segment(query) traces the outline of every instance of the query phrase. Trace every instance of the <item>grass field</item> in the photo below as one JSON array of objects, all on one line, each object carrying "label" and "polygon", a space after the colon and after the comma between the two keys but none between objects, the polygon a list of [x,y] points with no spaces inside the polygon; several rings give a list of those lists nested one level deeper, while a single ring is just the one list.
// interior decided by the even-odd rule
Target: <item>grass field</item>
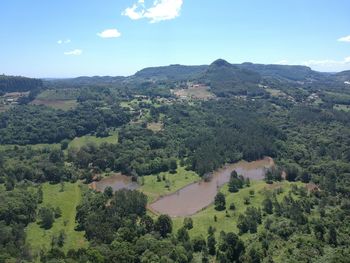
[{"label": "grass field", "polygon": [[42,229],[36,222],[29,224],[26,230],[27,237],[26,240],[27,244],[33,249],[34,253],[38,253],[42,249],[50,249],[51,240],[53,235],[58,235],[61,230],[65,230],[66,236],[65,243],[62,249],[66,252],[70,249],[75,249],[87,246],[87,242],[84,237],[84,233],[75,231],[75,223],[76,207],[79,203],[81,199],[81,189],[79,183],[64,183],[64,192],[60,192],[61,184],[53,185],[46,183],[43,186],[43,202],[40,206],[47,206],[58,207],[62,210],[62,215],[60,218],[56,219],[51,229],[47,230]]},{"label": "grass field", "polygon": [[335,110],[345,111],[346,112],[350,112],[350,105],[335,104],[334,107]]},{"label": "grass field", "polygon": [[43,105],[57,109],[65,110],[66,111],[75,108],[78,104],[76,100],[55,100],[47,99],[49,100],[41,99],[35,99],[35,100],[31,102],[31,104],[36,105]]},{"label": "grass field", "polygon": [[174,93],[176,96],[180,97],[184,97],[188,98],[204,100],[214,98],[215,96],[212,92],[211,94],[209,87],[205,86],[201,86],[197,87],[189,87],[186,89],[175,90]]},{"label": "grass field", "polygon": [[80,93],[80,91],[75,89],[59,89],[55,90],[45,90],[38,95],[35,100],[31,102],[31,104],[38,105],[44,105],[57,109],[65,110],[69,110],[74,108],[78,105],[77,100],[76,100]]},{"label": "grass field", "polygon": [[45,90],[39,94],[36,98],[40,100],[76,100],[79,95],[80,95],[80,91],[77,89],[56,89],[52,90]]},{"label": "grass field", "polygon": [[[247,188],[242,189],[237,193],[230,193],[226,184],[221,190],[226,196],[226,206],[229,217],[227,217],[225,211],[216,211],[213,204],[212,205],[200,212],[192,216],[194,228],[189,231],[191,237],[202,235],[203,237],[207,237],[207,230],[210,225],[216,228],[216,235],[219,235],[220,231],[239,233],[236,224],[239,214],[243,213],[247,207],[251,206],[260,207],[267,193],[273,191],[273,189],[281,187],[283,190],[282,194],[278,195],[278,199],[281,200],[287,193],[293,183],[283,182],[277,185],[268,185],[263,181],[252,181],[251,186]],[[174,228],[174,234],[183,224],[183,218],[173,218]],[[233,211],[230,211],[227,207],[233,202],[237,208]],[[244,198],[249,196],[250,200],[250,205],[244,204]],[[249,195],[250,190],[254,190],[254,196]],[[215,215],[217,217],[217,221],[213,220]],[[301,185],[301,183],[297,183],[295,184]]]},{"label": "grass field", "polygon": [[152,130],[154,132],[158,132],[162,130],[163,130],[163,123],[159,122],[152,122],[147,124],[147,129]]},{"label": "grass field", "polygon": [[[148,202],[150,203],[157,199],[158,197],[172,193],[191,183],[198,181],[200,178],[195,172],[191,171],[187,171],[182,167],[178,167],[177,171],[174,175],[168,172],[164,173],[160,173],[159,177],[162,179],[158,183],[156,175],[144,176],[144,185],[141,185],[139,190],[145,193],[149,198]],[[166,181],[162,180],[163,176],[165,177]],[[167,185],[168,183],[170,187],[168,189]]]},{"label": "grass field", "polygon": [[77,137],[70,142],[68,147],[71,148],[80,148],[85,145],[89,143],[93,143],[98,145],[104,143],[112,143],[110,144],[118,143],[118,132],[116,131],[110,133],[111,135],[107,137],[99,138],[95,136],[89,135],[84,136],[80,137]]},{"label": "grass field", "polygon": [[273,96],[282,96],[286,95],[285,93],[280,90],[271,88],[266,88],[266,91],[270,93],[272,97]]}]

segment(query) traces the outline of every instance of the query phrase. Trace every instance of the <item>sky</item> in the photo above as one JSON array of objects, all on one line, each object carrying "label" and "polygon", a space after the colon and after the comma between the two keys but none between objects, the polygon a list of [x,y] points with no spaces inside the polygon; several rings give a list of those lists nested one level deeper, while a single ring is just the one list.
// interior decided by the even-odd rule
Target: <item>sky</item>
[{"label": "sky", "polygon": [[292,64],[306,65],[318,71],[335,72],[350,69],[350,0],[344,0],[115,0],[1,0],[0,33],[0,74],[17,75],[42,78],[51,77],[58,78],[99,75],[124,76],[131,75],[145,67],[175,64],[194,65],[209,64],[219,58],[235,63],[248,62],[270,64]]}]

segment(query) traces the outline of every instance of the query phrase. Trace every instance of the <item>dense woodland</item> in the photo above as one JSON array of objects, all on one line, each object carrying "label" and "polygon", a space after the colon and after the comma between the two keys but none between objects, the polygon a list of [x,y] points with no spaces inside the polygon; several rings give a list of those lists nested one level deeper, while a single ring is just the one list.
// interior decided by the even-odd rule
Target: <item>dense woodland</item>
[{"label": "dense woodland", "polygon": [[[170,67],[146,69],[129,78],[114,78],[108,77],[53,81],[49,83],[18,78],[0,77],[1,91],[29,91],[37,89],[73,89],[77,107],[65,111],[42,105],[33,105],[28,100],[0,114],[0,262],[29,262],[37,260],[45,262],[273,262],[348,262],[350,255],[350,112],[333,109],[334,104],[349,104],[347,98],[350,88],[341,83],[346,73],[333,75],[317,73],[305,67],[257,65],[252,64],[232,65],[220,59],[209,66],[185,67],[174,65]],[[95,179],[95,175],[113,172],[120,172],[135,179],[164,172],[175,172],[179,165],[204,177],[227,163],[233,163],[243,159],[249,161],[261,159],[265,156],[274,157],[276,167],[266,172],[266,184],[272,186],[283,180],[297,183],[286,194],[272,187],[259,206],[249,206],[249,200],[244,200],[247,207],[235,223],[239,231],[220,232],[210,225],[205,235],[191,237],[190,232],[194,226],[191,218],[185,218],[182,226],[177,230],[168,215],[152,215],[147,210],[148,196],[136,190],[122,190],[114,192],[110,187],[101,193],[84,188],[82,199],[76,210],[76,231],[83,231],[88,244],[85,248],[62,250],[66,235],[62,232],[53,240],[49,250],[43,250],[35,256],[26,240],[26,227],[35,221],[44,229],[50,229],[61,213],[56,207],[42,206],[43,192],[42,185],[47,182],[53,185],[79,181],[83,186]],[[180,100],[170,91],[175,87],[184,87],[187,80],[209,85],[216,98],[209,100]],[[78,148],[68,147],[71,140],[88,134],[103,138],[113,132],[118,132],[118,142],[97,144],[89,143]],[[227,189],[233,196],[251,183],[233,172]],[[227,203],[223,194],[219,193],[215,199],[214,205],[219,214],[235,210],[235,205]],[[265,85],[287,94],[279,97],[270,94]],[[314,103],[307,98],[316,91],[323,103]],[[155,131],[148,128],[149,123],[162,123],[162,129]],[[144,101],[139,95],[148,97]],[[37,147],[44,142],[47,146]]]}]

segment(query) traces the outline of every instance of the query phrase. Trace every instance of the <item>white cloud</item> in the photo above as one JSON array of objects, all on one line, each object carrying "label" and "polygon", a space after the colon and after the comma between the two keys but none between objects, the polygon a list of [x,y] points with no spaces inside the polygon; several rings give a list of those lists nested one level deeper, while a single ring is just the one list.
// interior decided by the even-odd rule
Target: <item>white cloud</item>
[{"label": "white cloud", "polygon": [[121,33],[116,29],[107,29],[99,33],[97,33],[98,36],[102,38],[117,38],[121,36]]},{"label": "white cloud", "polygon": [[79,56],[82,54],[82,50],[78,49],[75,49],[75,50],[64,52],[64,55],[68,55]]},{"label": "white cloud", "polygon": [[276,62],[273,64],[286,65],[289,63],[288,60],[281,60]]},{"label": "white cloud", "polygon": [[69,39],[65,39],[67,40],[58,40],[57,43],[60,44],[67,44],[71,43],[71,40]]},{"label": "white cloud", "polygon": [[155,0],[152,7],[146,8],[143,0],[139,0],[138,2],[132,5],[132,7],[126,8],[122,14],[122,15],[127,16],[132,20],[136,20],[144,18],[149,19],[151,23],[154,23],[166,20],[170,20],[175,18],[179,16],[183,4],[183,0]]},{"label": "white cloud", "polygon": [[345,36],[338,39],[338,41],[343,42],[350,42],[350,35],[346,36]]},{"label": "white cloud", "polygon": [[349,70],[350,68],[350,56],[348,57],[347,57],[342,60],[334,60],[330,59],[318,60],[311,60],[304,62],[304,65],[311,67],[314,69],[322,71],[336,71]]}]

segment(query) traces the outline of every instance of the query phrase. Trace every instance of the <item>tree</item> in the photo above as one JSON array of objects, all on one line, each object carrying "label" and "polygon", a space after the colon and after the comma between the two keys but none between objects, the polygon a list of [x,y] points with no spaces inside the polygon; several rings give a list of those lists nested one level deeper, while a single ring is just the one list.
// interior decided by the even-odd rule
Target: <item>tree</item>
[{"label": "tree", "polygon": [[177,162],[176,159],[170,159],[170,161],[169,168],[171,173],[176,173],[177,166]]},{"label": "tree", "polygon": [[235,170],[231,172],[230,180],[228,184],[229,190],[231,192],[237,192],[244,186],[245,180],[242,176],[238,176],[237,172]]},{"label": "tree", "polygon": [[187,229],[189,230],[193,228],[193,222],[192,218],[188,217],[185,217],[183,222],[183,226]]},{"label": "tree", "polygon": [[43,201],[43,192],[41,184],[38,189],[37,194],[38,203],[41,204]]},{"label": "tree", "polygon": [[208,238],[207,239],[208,251],[210,255],[215,255],[216,253],[216,240],[214,234],[209,234]]},{"label": "tree", "polygon": [[244,258],[244,262],[251,263],[260,263],[261,261],[261,256],[257,250],[254,247],[250,249],[246,254]]},{"label": "tree", "polygon": [[286,174],[286,179],[289,181],[295,181],[299,176],[301,172],[300,173],[300,169],[298,165],[296,164],[289,164],[285,166]]},{"label": "tree", "polygon": [[185,242],[189,241],[190,238],[187,230],[185,227],[181,227],[178,231],[177,233],[177,237],[178,241],[185,243]]},{"label": "tree", "polygon": [[239,260],[245,250],[245,247],[243,241],[239,239],[237,235],[231,232],[228,233],[223,235],[223,239],[220,244],[219,248],[222,253],[221,260],[221,262],[240,262]]},{"label": "tree", "polygon": [[337,246],[337,233],[335,228],[334,225],[330,225],[329,229],[328,230],[328,243],[332,245]]},{"label": "tree", "polygon": [[45,229],[50,229],[52,227],[54,220],[54,213],[51,208],[43,207],[39,209],[39,215],[41,222],[41,227],[43,227]]},{"label": "tree", "polygon": [[171,218],[167,215],[160,215],[157,220],[155,224],[155,230],[159,232],[162,237],[165,237],[172,232],[172,226],[173,224]]},{"label": "tree", "polygon": [[235,210],[236,208],[234,203],[231,203],[229,207],[230,210]]},{"label": "tree", "polygon": [[323,241],[324,240],[325,228],[321,221],[316,221],[314,227],[314,231],[315,237],[319,240]]},{"label": "tree", "polygon": [[104,194],[107,198],[111,198],[113,195],[113,188],[110,186],[106,187],[104,190]]},{"label": "tree", "polygon": [[204,249],[206,248],[206,243],[205,239],[201,236],[197,236],[195,237],[194,237],[192,241],[193,247],[194,252],[200,252]]},{"label": "tree", "polygon": [[215,197],[214,206],[215,204],[215,209],[219,211],[225,210],[226,206],[226,202],[224,194],[220,192],[219,191]]},{"label": "tree", "polygon": [[57,218],[61,217],[62,216],[62,212],[60,208],[61,207],[56,207],[56,208],[52,210],[54,214],[54,217]]},{"label": "tree", "polygon": [[70,141],[67,139],[65,139],[61,141],[61,150],[66,150],[68,148],[69,144]]},{"label": "tree", "polygon": [[153,231],[154,227],[154,222],[152,218],[148,215],[145,215],[141,218],[140,225],[143,226],[146,232],[147,233],[151,233],[149,232]]},{"label": "tree", "polygon": [[273,204],[270,198],[265,198],[267,199],[264,199],[262,206],[263,204],[263,208],[262,208],[264,212],[266,212],[268,214],[272,214],[273,212]]}]

